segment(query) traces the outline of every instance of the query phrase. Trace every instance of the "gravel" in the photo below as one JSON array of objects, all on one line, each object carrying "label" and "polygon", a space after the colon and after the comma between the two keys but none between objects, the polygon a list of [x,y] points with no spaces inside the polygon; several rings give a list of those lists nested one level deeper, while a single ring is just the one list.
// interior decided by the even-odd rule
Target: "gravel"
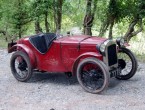
[{"label": "gravel", "polygon": [[0,110],[100,110],[111,110],[115,109],[120,110],[145,110],[145,97],[144,99],[145,91],[145,63],[139,63],[138,71],[137,72],[135,76],[129,80],[125,81],[120,81],[114,78],[111,79],[108,89],[100,94],[91,94],[84,91],[78,83],[76,78],[75,77],[71,78],[67,78],[64,74],[57,73],[59,74],[45,73],[35,73],[30,81],[26,83],[22,82],[18,82],[13,76],[11,73],[9,63],[11,55],[12,54],[7,54],[7,51],[3,49],[0,49]]}]

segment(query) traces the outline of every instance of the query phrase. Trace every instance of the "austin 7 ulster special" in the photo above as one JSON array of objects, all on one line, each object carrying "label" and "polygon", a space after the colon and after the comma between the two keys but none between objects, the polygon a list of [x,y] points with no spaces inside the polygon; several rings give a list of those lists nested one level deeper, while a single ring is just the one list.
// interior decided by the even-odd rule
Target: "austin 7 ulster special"
[{"label": "austin 7 ulster special", "polygon": [[17,42],[12,42],[8,44],[8,51],[9,53],[13,52],[10,62],[11,71],[13,75],[18,81],[25,82],[29,80],[34,72],[35,71],[41,71],[55,73],[65,73],[69,76],[76,76],[78,81],[82,88],[88,92],[93,93],[99,93],[108,87],[109,81],[112,76],[120,80],[125,80],[129,79],[135,75],[137,68],[137,61],[133,53],[126,47],[126,43],[124,43],[124,39],[120,38],[113,40],[108,39],[94,36],[82,35],[67,35],[63,37],[59,37],[59,36],[53,33],[43,33],[45,34],[40,34],[23,38],[18,40]]}]

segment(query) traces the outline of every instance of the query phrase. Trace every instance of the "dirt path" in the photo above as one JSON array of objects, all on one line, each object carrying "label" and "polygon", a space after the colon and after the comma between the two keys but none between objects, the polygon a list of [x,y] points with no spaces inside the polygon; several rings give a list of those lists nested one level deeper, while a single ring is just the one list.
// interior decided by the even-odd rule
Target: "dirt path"
[{"label": "dirt path", "polygon": [[135,76],[131,79],[127,81],[119,81],[115,79],[111,79],[111,81],[108,89],[101,94],[100,95],[96,94],[91,94],[84,91],[80,86],[75,78],[68,79],[65,75],[60,74],[56,74],[34,73],[33,77],[30,82],[26,83],[19,82],[15,80],[11,73],[9,65],[9,61],[11,54],[7,54],[6,50],[4,50],[0,49],[0,110],[48,110],[52,109],[57,110],[99,110],[97,109],[104,110],[139,110],[145,110],[145,97],[144,99],[145,91],[145,64],[141,63],[139,63],[139,67],[137,72]]}]

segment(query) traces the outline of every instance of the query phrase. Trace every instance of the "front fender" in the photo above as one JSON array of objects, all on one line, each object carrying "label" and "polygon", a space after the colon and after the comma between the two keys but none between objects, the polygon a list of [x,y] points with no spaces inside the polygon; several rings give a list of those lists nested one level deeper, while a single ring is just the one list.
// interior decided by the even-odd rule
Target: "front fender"
[{"label": "front fender", "polygon": [[94,57],[98,59],[103,60],[103,56],[99,53],[91,52],[86,52],[88,53],[84,53],[79,56],[78,56],[73,65],[72,70],[72,74],[75,75],[76,74],[76,70],[79,62],[80,60],[88,57]]},{"label": "front fender", "polygon": [[30,62],[33,68],[37,67],[36,66],[36,58],[34,54],[31,49],[27,46],[23,44],[17,44],[13,46],[9,49],[9,53],[16,51],[22,51],[26,52],[30,59]]}]

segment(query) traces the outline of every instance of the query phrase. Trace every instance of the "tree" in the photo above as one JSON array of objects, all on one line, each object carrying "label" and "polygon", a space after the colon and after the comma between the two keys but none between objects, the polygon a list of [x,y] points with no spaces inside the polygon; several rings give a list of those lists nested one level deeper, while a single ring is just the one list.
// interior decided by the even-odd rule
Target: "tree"
[{"label": "tree", "polygon": [[60,31],[61,29],[62,15],[62,8],[64,1],[65,0],[54,0],[53,5],[54,3],[53,7],[54,17],[54,22],[56,27],[56,31]]},{"label": "tree", "polygon": [[53,4],[49,1],[47,0],[44,0],[44,10],[43,8],[44,12],[45,26],[46,32],[49,32],[49,28],[48,15],[48,10],[52,7],[48,7]]},{"label": "tree", "polygon": [[[97,0],[87,0],[86,10],[86,14],[84,18],[84,24],[83,22],[84,30],[84,34],[88,35],[92,35],[91,29],[93,25],[94,18],[96,10],[97,2]],[[93,9],[92,7],[93,4]]]},{"label": "tree", "polygon": [[[129,42],[132,37],[136,35],[143,30],[143,25],[142,21],[145,16],[142,12],[144,12],[145,8],[143,8],[145,3],[144,0],[117,0],[119,1],[114,0],[110,0],[109,3],[107,12],[105,20],[102,24],[100,31],[100,36],[102,36],[108,29],[109,27],[109,38],[112,39],[112,35],[114,23],[115,24],[125,21],[123,20],[127,20],[124,22],[130,22],[127,32],[126,31],[124,37],[127,42]],[[135,30],[136,25],[138,27],[140,28],[137,30]]]},{"label": "tree", "polygon": [[18,33],[18,37],[21,38],[24,31],[26,31],[26,28],[24,26],[31,21],[31,19],[28,14],[28,10],[27,9],[26,11],[27,7],[25,3],[27,1],[23,0],[17,0],[14,2],[14,6],[18,6],[16,7],[15,8],[15,9],[13,13],[12,14],[10,23],[11,21],[12,24],[14,29],[15,29],[14,31],[17,35]]},{"label": "tree", "polygon": [[106,14],[106,17],[104,22],[103,22],[101,27],[99,36],[103,36],[106,31],[107,31],[107,30],[109,26],[109,36],[107,36],[111,39],[112,39],[112,35],[113,27],[115,23],[115,20],[116,22],[119,18],[120,12],[119,8],[120,8],[116,0],[110,0]]},{"label": "tree", "polygon": [[[8,38],[12,36],[19,36],[20,39],[24,34],[32,34],[33,30],[36,30],[36,34],[43,30],[45,32],[54,32],[62,30],[69,29],[74,26],[79,26],[77,27],[83,28],[84,34],[88,35],[92,35],[92,31],[96,33],[100,32],[100,36],[103,36],[104,34],[109,32],[108,36],[111,40],[115,34],[116,36],[121,30],[121,33],[128,43],[132,37],[133,37],[143,30],[145,18],[145,1],[143,0],[101,0],[103,1],[97,0],[80,0],[76,1],[72,0],[13,0],[13,2],[10,1],[12,0],[1,0],[0,3],[0,30],[1,36]],[[114,28],[115,25],[115,27],[119,27],[123,22],[123,26],[120,28]],[[31,31],[27,31],[28,28]],[[124,28],[125,26],[126,30]],[[93,29],[94,31],[91,30]]]},{"label": "tree", "polygon": [[36,1],[32,2],[32,5],[33,9],[32,7],[33,12],[32,10],[31,17],[32,15],[34,20],[35,26],[35,32],[36,34],[42,31],[42,29],[40,25],[40,18],[42,14],[41,7],[42,7],[41,4],[42,6],[42,1],[40,0],[34,0]]},{"label": "tree", "polygon": [[[136,7],[134,12],[132,16],[131,22],[126,33],[125,33],[124,37],[127,43],[128,42],[129,42],[132,37],[135,36],[143,30],[143,20],[145,16],[145,1],[143,0],[139,0],[134,3],[136,4],[135,7]],[[135,28],[136,24],[138,27],[138,28],[136,31]]]},{"label": "tree", "polygon": [[8,31],[10,31],[12,27],[13,26],[9,25],[9,22],[11,18],[12,13],[11,6],[12,8],[13,4],[8,4],[10,1],[9,0],[5,1],[6,0],[1,0],[0,3],[0,31],[1,37],[2,35],[5,39],[7,41],[10,36],[9,34],[10,32]]}]

